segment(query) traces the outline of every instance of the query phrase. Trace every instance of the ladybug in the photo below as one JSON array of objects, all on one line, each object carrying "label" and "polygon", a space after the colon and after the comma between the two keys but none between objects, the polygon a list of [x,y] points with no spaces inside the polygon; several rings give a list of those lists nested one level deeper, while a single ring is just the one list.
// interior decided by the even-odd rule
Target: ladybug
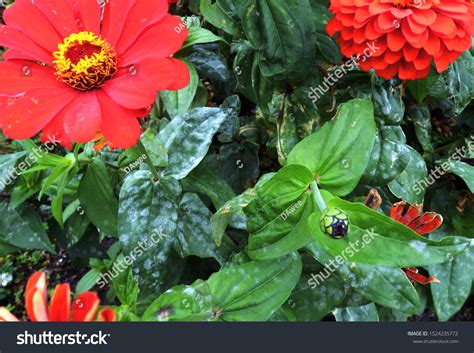
[{"label": "ladybug", "polygon": [[340,239],[344,237],[348,234],[350,223],[349,218],[345,212],[338,208],[326,208],[322,213],[320,220],[320,227],[323,232],[327,235],[335,239]]}]

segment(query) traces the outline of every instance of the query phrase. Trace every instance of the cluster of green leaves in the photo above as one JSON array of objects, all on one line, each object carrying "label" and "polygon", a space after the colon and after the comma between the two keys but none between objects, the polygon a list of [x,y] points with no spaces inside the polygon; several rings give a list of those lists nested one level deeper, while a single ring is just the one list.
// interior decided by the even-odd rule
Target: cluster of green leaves
[{"label": "cluster of green leaves", "polygon": [[[474,262],[472,239],[474,204],[471,192],[474,188],[472,107],[474,63],[471,53],[465,52],[446,72],[413,82],[390,81],[356,70],[344,76],[314,104],[310,92],[323,83],[326,75],[343,59],[334,40],[327,35],[324,27],[330,17],[328,1],[288,0],[190,0],[188,6],[176,8],[189,28],[189,36],[177,57],[186,62],[191,75],[190,84],[182,90],[160,92],[150,115],[143,123],[144,131],[139,145],[126,151],[105,149],[95,153],[92,144],[78,145],[69,153],[57,145],[53,151],[39,151],[34,141],[3,142],[0,163],[0,207],[4,215],[0,222],[0,256],[32,249],[52,252],[64,248],[77,266],[87,266],[89,271],[76,286],[76,293],[105,286],[109,303],[114,303],[120,320],[170,321],[319,321],[331,314],[339,321],[401,321],[432,307],[440,320],[449,320],[462,306],[471,293]],[[386,216],[392,203],[402,198],[444,215],[444,227],[426,238]],[[351,224],[348,236],[335,241],[319,228],[321,209],[318,196],[330,207],[337,207],[349,216]],[[403,272],[404,267],[418,267],[424,274],[435,275],[442,283],[423,286],[412,283]],[[383,199],[381,210],[373,210],[361,203],[371,188],[377,188]],[[427,171],[437,167],[446,171],[431,181]],[[314,279],[330,272],[317,286]]]}]

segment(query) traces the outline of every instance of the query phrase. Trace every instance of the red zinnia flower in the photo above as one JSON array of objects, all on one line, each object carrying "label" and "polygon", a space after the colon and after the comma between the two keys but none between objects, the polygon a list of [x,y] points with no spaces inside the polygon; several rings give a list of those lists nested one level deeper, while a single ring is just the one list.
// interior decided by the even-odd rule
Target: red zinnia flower
[{"label": "red zinnia flower", "polygon": [[358,62],[361,69],[367,71],[373,68],[378,76],[389,79],[397,75],[400,79],[409,80],[426,77],[429,73],[432,60],[435,64],[438,72],[444,71],[450,63],[454,62],[461,53],[471,47],[471,37],[474,33],[474,6],[470,0],[332,0],[330,9],[335,15],[328,23],[327,30],[330,35],[339,34],[337,38],[343,54],[348,57],[362,55],[366,49],[374,46],[378,48],[370,57],[364,57]]},{"label": "red zinnia flower", "polygon": [[[45,274],[41,272],[36,272],[29,278],[25,291],[25,303],[27,314],[31,321],[94,321],[115,321],[115,312],[110,309],[103,309],[97,314],[100,301],[96,293],[92,292],[85,292],[77,296],[74,300],[71,307],[71,300],[69,284],[59,284],[56,287],[48,309],[47,296],[48,296],[46,278]],[[16,317],[10,313],[7,309],[0,307],[0,321],[19,321]]]},{"label": "red zinnia flower", "polygon": [[[405,225],[413,230],[421,236],[434,231],[440,227],[443,221],[442,215],[432,212],[428,212],[421,214],[422,210],[422,207],[417,205],[410,205],[407,211],[403,216],[403,212],[407,203],[404,200],[393,205],[390,211],[390,217],[395,220]],[[404,271],[408,278],[421,284],[427,284],[432,282],[441,283],[436,277],[432,276],[428,278],[418,273],[417,268],[403,268]]]},{"label": "red zinnia flower", "polygon": [[168,1],[164,0],[18,0],[2,14],[7,25],[0,25],[0,44],[10,49],[4,53],[5,61],[0,63],[0,126],[6,136],[15,139],[29,138],[42,131],[42,141],[54,138],[70,148],[71,142],[88,143],[99,131],[115,148],[127,148],[133,146],[139,138],[141,130],[137,117],[145,116],[158,91],[182,89],[189,83],[189,71],[184,63],[171,57],[180,49],[188,33],[180,18],[168,14]]}]

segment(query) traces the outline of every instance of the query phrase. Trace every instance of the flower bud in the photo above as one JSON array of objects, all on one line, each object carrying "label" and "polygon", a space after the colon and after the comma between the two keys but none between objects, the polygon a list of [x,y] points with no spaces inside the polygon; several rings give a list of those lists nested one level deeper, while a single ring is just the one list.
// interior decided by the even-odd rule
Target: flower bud
[{"label": "flower bud", "polygon": [[350,223],[348,215],[345,212],[338,208],[326,208],[322,213],[320,219],[320,227],[323,232],[327,235],[335,239],[340,239],[344,237],[348,234]]}]

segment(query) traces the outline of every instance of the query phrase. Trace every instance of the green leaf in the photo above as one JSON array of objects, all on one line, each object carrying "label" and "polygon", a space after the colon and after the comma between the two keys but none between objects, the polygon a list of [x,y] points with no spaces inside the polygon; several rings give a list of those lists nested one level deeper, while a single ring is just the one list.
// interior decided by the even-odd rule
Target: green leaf
[{"label": "green leaf", "polygon": [[[118,273],[116,278],[113,278],[112,282],[112,286],[116,294],[122,305],[126,305],[134,309],[138,300],[139,291],[138,282],[133,277],[133,268],[129,267],[124,271]],[[125,261],[125,257],[121,254],[116,259],[115,263],[122,263]]]},{"label": "green leaf", "polygon": [[447,258],[464,251],[468,243],[458,238],[448,237],[438,242],[427,239],[402,224],[359,203],[352,203],[336,198],[329,199],[328,194],[324,193],[328,200],[327,204],[329,208],[335,207],[344,211],[350,219],[350,229],[348,235],[342,239],[334,239],[324,233],[320,228],[319,223],[321,212],[317,211],[309,217],[309,228],[319,245],[333,256],[340,256],[347,259],[350,249],[352,249],[350,257],[351,261],[399,268],[406,267],[414,267],[445,262]]},{"label": "green leaf", "polygon": [[116,236],[117,232],[118,202],[114,193],[105,163],[98,159],[94,159],[87,169],[81,181],[79,188],[79,199],[87,217],[103,232]]},{"label": "green leaf", "polygon": [[309,275],[302,275],[296,287],[283,307],[286,315],[294,319],[291,321],[320,321],[327,315],[337,306],[343,301],[346,295],[346,289],[344,283],[335,275],[333,275],[316,287],[310,284],[311,278]]},{"label": "green leaf", "polygon": [[373,147],[375,138],[375,126],[372,103],[368,100],[356,99],[342,105],[333,121],[327,123],[317,132],[311,135],[299,143],[290,153],[287,160],[288,164],[297,164],[305,166],[313,173],[319,185],[335,195],[344,196],[351,192],[357,185],[369,161],[371,151]]},{"label": "green leaf", "polygon": [[[338,44],[331,38],[329,36],[326,30],[326,25],[329,20],[332,16],[331,12],[328,10],[329,4],[324,1],[319,1],[310,1],[310,6],[311,4],[314,21],[316,28],[316,42],[318,50],[325,60],[333,64],[339,65],[343,59],[343,57],[340,51]],[[321,60],[319,54],[317,59]]]},{"label": "green leaf", "polygon": [[188,112],[192,105],[198,88],[199,81],[199,77],[197,72],[194,66],[188,62],[184,61],[187,66],[190,73],[190,81],[188,85],[184,88],[180,90],[169,91],[167,90],[160,92],[160,96],[163,101],[166,110],[172,119],[178,115]]},{"label": "green leaf", "polygon": [[424,152],[427,159],[431,159],[434,152],[431,135],[432,135],[431,113],[429,107],[425,104],[423,105],[416,105],[410,108],[408,114],[413,119],[416,135],[418,140],[422,147]]},{"label": "green leaf", "polygon": [[175,117],[159,134],[159,140],[164,145],[168,152],[169,156],[169,164],[164,174],[178,180],[182,179],[188,175],[202,160],[206,155],[214,135],[226,117],[226,112],[218,108],[197,108],[187,113]]},{"label": "green leaf", "polygon": [[413,80],[407,80],[407,86],[410,92],[417,102],[421,104],[427,96],[431,88],[436,82],[440,77],[438,73],[433,69],[432,69],[430,73],[427,77],[423,79]]},{"label": "green leaf", "polygon": [[363,177],[364,182],[373,186],[378,186],[385,185],[399,176],[407,167],[410,161],[410,155],[409,146],[406,145],[406,139],[403,130],[398,126],[380,126],[377,130],[374,147],[366,170]]},{"label": "green leaf", "polygon": [[131,258],[134,277],[138,280],[140,291],[140,300],[146,303],[152,300],[170,284],[173,285],[179,276],[180,261],[171,253],[175,243],[178,215],[178,198],[181,193],[181,188],[176,180],[168,178],[162,178],[156,185],[152,181],[152,174],[148,171],[138,171],[129,175],[125,180],[120,193],[118,227],[120,239],[124,254]]},{"label": "green leaf", "polygon": [[225,249],[217,247],[213,240],[210,221],[211,213],[207,207],[203,204],[198,195],[189,193],[183,195],[179,205],[178,221],[177,250],[181,257],[193,255],[202,258],[215,258],[219,263],[224,264],[227,256]]},{"label": "green leaf", "polygon": [[397,80],[398,79],[385,80],[374,75],[372,78],[372,90],[376,117],[383,122],[389,125],[397,125],[401,123],[403,119],[405,111],[405,106],[402,99],[403,93],[403,81]]},{"label": "green leaf", "polygon": [[374,303],[371,303],[366,305],[358,307],[337,308],[334,312],[335,317],[337,322],[378,322],[379,320],[377,309]]},{"label": "green leaf", "polygon": [[248,230],[250,234],[247,252],[250,257],[255,260],[265,260],[280,257],[304,246],[310,242],[312,238],[307,229],[307,219],[312,211],[312,199],[307,186],[313,181],[311,172],[305,166],[291,165],[282,169],[262,185],[256,188],[256,196],[244,210],[248,218]]},{"label": "green leaf", "polygon": [[212,32],[204,28],[198,27],[188,27],[188,35],[185,42],[180,50],[197,44],[210,43],[220,41],[227,43],[223,38],[216,35]]},{"label": "green leaf", "polygon": [[[335,269],[334,273],[349,287],[353,289],[371,301],[387,307],[399,310],[404,312],[416,314],[419,310],[420,300],[414,287],[401,269],[352,262],[352,258],[349,257],[347,261],[333,257],[314,242],[307,246],[307,250],[318,262],[322,264],[328,269]],[[310,285],[322,283],[327,275],[327,271],[323,273],[313,273]]]},{"label": "green leaf", "polygon": [[254,0],[248,2],[242,7],[243,11],[242,26],[248,40],[261,55],[259,62],[260,69],[264,75],[278,81],[297,82],[307,79],[308,69],[316,60],[316,30],[315,25],[308,13],[312,11],[309,0],[295,0],[290,2],[284,1]]},{"label": "green leaf", "polygon": [[13,247],[22,249],[31,250],[31,249],[44,250],[54,253],[54,247],[51,243],[39,217],[33,210],[27,207],[24,207],[20,209],[9,209],[7,202],[0,202],[0,211],[3,216],[0,219],[0,242],[5,245],[4,250],[8,249],[13,250]]},{"label": "green leaf", "polygon": [[205,159],[202,163],[191,172],[186,178],[182,180],[182,186],[184,191],[188,192],[192,192],[208,196],[211,200],[214,206],[218,209],[224,205],[229,200],[235,197],[235,194],[232,189],[227,183],[216,171],[217,165],[210,159]]},{"label": "green leaf", "polygon": [[80,280],[77,284],[76,288],[75,293],[76,296],[93,288],[97,283],[101,276],[101,272],[96,269],[92,269],[86,273]]},{"label": "green leaf", "polygon": [[249,262],[241,265],[234,265],[224,269],[212,275],[207,282],[209,286],[218,319],[225,321],[266,321],[287,300],[300,277],[302,266],[300,256],[296,253],[270,261]]},{"label": "green leaf", "polygon": [[16,179],[21,171],[19,170],[15,170],[15,166],[19,159],[26,155],[26,152],[19,152],[15,153],[3,155],[0,155],[0,191],[4,191],[7,186],[12,184]]},{"label": "green leaf", "polygon": [[463,179],[471,192],[472,194],[474,191],[474,167],[466,163],[462,162],[458,160],[448,159],[450,160],[441,160],[436,163],[441,165],[444,170],[449,170],[450,172],[455,174]]},{"label": "green leaf", "polygon": [[233,93],[236,85],[236,79],[232,71],[229,69],[226,57],[220,53],[209,49],[198,47],[186,56],[186,59],[194,65],[201,78],[206,78],[211,81],[215,98],[223,100]]},{"label": "green leaf", "polygon": [[200,11],[206,20],[216,27],[221,29],[225,31],[233,36],[238,37],[242,35],[242,30],[239,24],[238,24],[235,12],[236,12],[233,1],[229,0],[202,0],[200,3]]},{"label": "green leaf", "polygon": [[407,145],[410,157],[410,162],[404,171],[395,179],[388,184],[390,191],[397,197],[406,201],[411,204],[423,204],[423,202],[426,190],[419,182],[427,177],[428,171],[423,157],[415,150]]},{"label": "green leaf", "polygon": [[[165,147],[161,142],[159,138],[155,135],[151,129],[149,129],[143,133],[140,140],[145,148],[150,159],[154,166],[165,167],[168,165],[168,155],[167,151]],[[133,159],[135,159],[128,167],[131,169],[138,169],[139,165],[148,157],[144,154],[137,153],[137,156]],[[124,170],[127,172],[126,166]]]},{"label": "green leaf", "polygon": [[182,285],[172,288],[164,293],[149,306],[144,313],[142,319],[144,321],[214,321],[214,316],[212,298],[210,294],[210,289],[206,282],[199,280],[191,285]]},{"label": "green leaf", "polygon": [[259,66],[260,54],[246,42],[234,45],[233,49],[237,52],[234,62],[234,72],[236,73],[238,81],[238,89],[244,96],[261,107],[261,109],[265,109],[265,106],[271,101],[273,92],[273,84],[270,79],[262,74]]},{"label": "green leaf", "polygon": [[[465,251],[454,256],[444,263],[429,266],[429,274],[439,279],[441,283],[431,283],[431,291],[436,312],[439,320],[446,321],[450,319],[454,314],[460,310],[470,295],[471,291],[472,282],[474,278],[474,245],[471,243]],[[441,232],[431,234],[430,238],[438,238],[443,235]]]}]

